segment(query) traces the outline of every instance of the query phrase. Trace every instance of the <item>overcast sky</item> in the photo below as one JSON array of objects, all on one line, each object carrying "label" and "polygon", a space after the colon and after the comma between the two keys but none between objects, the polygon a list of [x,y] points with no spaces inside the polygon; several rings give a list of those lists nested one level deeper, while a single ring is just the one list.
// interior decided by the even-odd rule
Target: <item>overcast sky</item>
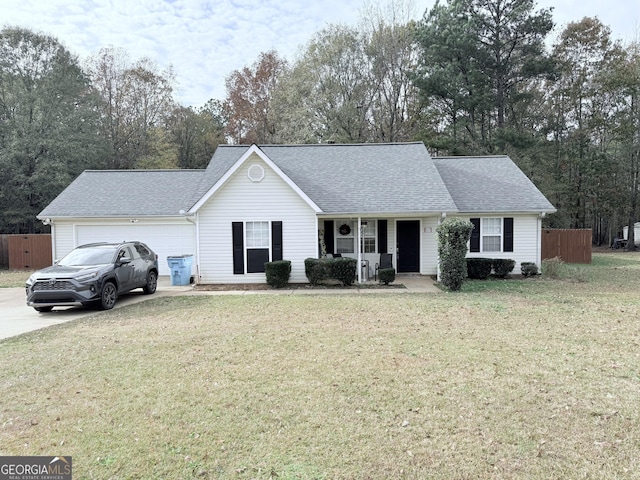
[{"label": "overcast sky", "polygon": [[[54,36],[81,60],[107,46],[121,47],[127,51],[132,62],[146,56],[163,69],[171,65],[177,78],[176,98],[182,105],[198,107],[213,97],[222,100],[225,96],[224,78],[231,72],[253,63],[260,53],[273,49],[289,61],[294,60],[299,48],[307,43],[313,34],[329,24],[356,24],[362,14],[362,0],[93,0],[0,0],[0,26],[18,26]],[[585,16],[596,16],[612,29],[613,37],[626,42],[633,40],[640,31],[640,8],[632,6],[638,0],[537,0],[538,8],[554,6],[554,19],[559,28]],[[421,18],[426,9],[433,6],[435,0],[415,0],[415,18]]]}]

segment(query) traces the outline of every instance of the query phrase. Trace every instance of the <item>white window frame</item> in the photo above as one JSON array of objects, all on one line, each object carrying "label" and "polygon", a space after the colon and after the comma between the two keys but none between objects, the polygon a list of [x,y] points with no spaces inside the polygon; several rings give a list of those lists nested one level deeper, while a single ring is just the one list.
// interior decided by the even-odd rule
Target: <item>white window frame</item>
[{"label": "white window frame", "polygon": [[[377,253],[377,219],[363,219],[362,224],[366,224],[363,235],[364,239],[364,253]],[[371,243],[367,244],[367,240],[374,240],[371,248]]]},{"label": "white window frame", "polygon": [[[271,226],[269,221],[247,221],[245,224],[245,249],[263,249],[271,247]],[[262,224],[260,230],[254,230],[255,224]],[[255,236],[258,231],[260,232],[260,236]],[[266,229],[265,231],[264,225],[266,225]],[[251,234],[250,231],[250,224],[251,226]]]},{"label": "white window frame", "polygon": [[[480,217],[480,251],[490,253],[500,253],[503,251],[504,225],[504,219],[501,217]],[[498,239],[498,249],[491,249],[485,248],[485,239],[491,239]],[[499,232],[495,231],[496,226],[499,227]],[[491,221],[494,225],[487,225]],[[498,225],[495,225],[495,221],[498,221]]]}]

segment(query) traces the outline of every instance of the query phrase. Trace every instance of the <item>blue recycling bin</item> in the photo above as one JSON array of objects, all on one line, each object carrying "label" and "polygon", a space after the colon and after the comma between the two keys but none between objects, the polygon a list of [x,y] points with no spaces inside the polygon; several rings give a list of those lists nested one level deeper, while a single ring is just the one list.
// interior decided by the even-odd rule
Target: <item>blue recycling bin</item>
[{"label": "blue recycling bin", "polygon": [[190,284],[192,261],[193,255],[181,255],[179,256],[171,256],[167,257],[168,264],[171,271],[171,286],[182,286]]}]

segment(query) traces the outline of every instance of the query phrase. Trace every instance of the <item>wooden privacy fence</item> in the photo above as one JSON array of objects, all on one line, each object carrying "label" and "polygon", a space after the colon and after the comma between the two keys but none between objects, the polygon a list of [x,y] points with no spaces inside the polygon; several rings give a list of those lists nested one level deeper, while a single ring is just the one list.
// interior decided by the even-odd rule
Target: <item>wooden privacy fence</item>
[{"label": "wooden privacy fence", "polygon": [[33,270],[43,268],[52,264],[52,247],[50,234],[37,234],[17,235],[0,235],[0,267],[15,270]]},{"label": "wooden privacy fence", "polygon": [[567,263],[591,263],[592,255],[592,229],[542,229],[542,250],[541,254],[542,260],[558,257]]}]

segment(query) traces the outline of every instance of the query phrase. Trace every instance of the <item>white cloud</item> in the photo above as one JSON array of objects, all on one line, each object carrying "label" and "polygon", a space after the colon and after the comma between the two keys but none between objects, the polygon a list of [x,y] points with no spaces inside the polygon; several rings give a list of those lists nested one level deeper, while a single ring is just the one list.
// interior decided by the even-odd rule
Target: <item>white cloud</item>
[{"label": "white cloud", "polygon": [[[363,4],[361,0],[327,0],[323,1],[295,0],[136,0],[46,0],[0,0],[3,25],[20,26],[55,36],[73,53],[83,59],[106,46],[121,47],[129,53],[131,60],[148,57],[162,69],[172,66],[178,82],[177,99],[185,105],[201,106],[211,98],[223,99],[225,95],[224,79],[231,72],[253,63],[261,52],[273,49],[291,61],[300,47],[307,43],[314,34],[329,23],[356,24]],[[612,28],[614,37],[630,42],[638,30],[639,14],[624,0],[538,0],[538,7],[555,6],[554,17],[559,25],[588,16],[597,16]],[[431,8],[435,0],[416,0],[416,18],[421,18],[426,8]]]}]

